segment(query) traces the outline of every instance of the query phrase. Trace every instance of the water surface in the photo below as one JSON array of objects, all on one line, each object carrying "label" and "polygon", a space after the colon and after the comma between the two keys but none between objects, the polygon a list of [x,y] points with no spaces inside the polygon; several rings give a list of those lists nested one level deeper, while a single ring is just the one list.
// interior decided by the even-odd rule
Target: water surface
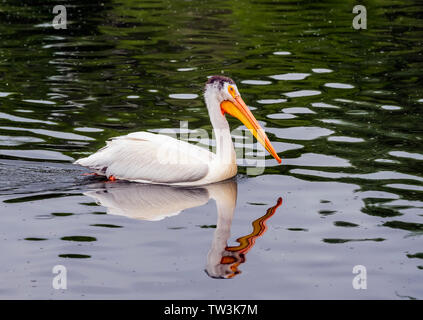
[{"label": "water surface", "polygon": [[[0,3],[0,176],[0,235],[1,241],[0,298],[75,299],[79,298],[122,299],[321,299],[407,299],[422,298],[423,165],[422,130],[423,13],[418,1],[378,1],[368,5],[368,30],[352,29],[352,3],[337,3],[242,1],[191,2],[187,1],[69,1],[67,30],[52,29],[52,8],[57,2],[7,1]],[[284,162],[280,165],[268,155],[264,174],[249,176],[242,158],[236,179],[212,187],[192,188],[170,188],[121,183],[111,184],[83,174],[87,171],[72,164],[73,160],[87,155],[102,147],[108,138],[137,131],[156,131],[163,128],[179,128],[181,121],[187,121],[190,130],[206,129],[211,135],[211,127],[201,95],[207,76],[221,74],[232,77]],[[65,265],[68,276],[68,290],[54,290],[52,284],[54,265]],[[367,267],[367,290],[354,290],[352,268],[358,264]],[[230,119],[231,128],[243,128],[237,120]]]}]

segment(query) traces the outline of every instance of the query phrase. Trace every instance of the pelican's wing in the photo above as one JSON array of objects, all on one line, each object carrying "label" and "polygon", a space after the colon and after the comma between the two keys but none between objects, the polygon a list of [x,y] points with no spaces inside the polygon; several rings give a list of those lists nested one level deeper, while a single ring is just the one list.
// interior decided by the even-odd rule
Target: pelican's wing
[{"label": "pelican's wing", "polygon": [[173,138],[165,135],[154,134],[146,132],[138,132],[127,135],[114,138],[108,141],[106,146],[90,156],[86,158],[79,159],[75,163],[95,170],[100,174],[108,176],[113,176],[117,179],[121,179],[141,182],[164,183],[168,184],[173,183],[182,183],[198,181],[207,175],[209,168],[208,163],[213,159],[213,153],[194,145]]},{"label": "pelican's wing", "polygon": [[132,218],[154,221],[178,214],[183,210],[194,207],[203,205],[209,201],[209,195],[207,189],[203,188],[187,188],[158,185],[152,185],[129,183],[105,185],[103,188],[86,192],[84,194],[95,199],[97,203],[107,208],[108,214],[120,215]]}]

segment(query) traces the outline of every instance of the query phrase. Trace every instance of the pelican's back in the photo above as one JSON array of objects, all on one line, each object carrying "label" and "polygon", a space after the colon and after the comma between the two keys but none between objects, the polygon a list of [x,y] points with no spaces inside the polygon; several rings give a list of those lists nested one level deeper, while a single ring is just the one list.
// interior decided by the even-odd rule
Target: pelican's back
[{"label": "pelican's back", "polygon": [[119,179],[140,182],[166,184],[194,184],[206,176],[209,170],[209,164],[213,159],[213,153],[194,145],[173,138],[169,136],[156,134],[145,132],[137,132],[122,136],[116,137],[108,141],[106,146],[88,157],[77,160],[75,163],[89,168],[93,170],[98,174]]}]

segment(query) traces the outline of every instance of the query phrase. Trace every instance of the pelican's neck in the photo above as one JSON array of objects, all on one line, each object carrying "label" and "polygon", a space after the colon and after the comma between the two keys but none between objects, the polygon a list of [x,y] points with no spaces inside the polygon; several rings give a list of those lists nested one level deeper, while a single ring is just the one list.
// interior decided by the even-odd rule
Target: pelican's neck
[{"label": "pelican's neck", "polygon": [[206,95],[205,100],[208,109],[210,120],[212,124],[216,142],[216,155],[218,160],[225,163],[230,164],[236,163],[236,155],[233,144],[229,125],[225,117],[221,112],[220,104],[218,100],[214,96],[209,94],[210,95]]}]

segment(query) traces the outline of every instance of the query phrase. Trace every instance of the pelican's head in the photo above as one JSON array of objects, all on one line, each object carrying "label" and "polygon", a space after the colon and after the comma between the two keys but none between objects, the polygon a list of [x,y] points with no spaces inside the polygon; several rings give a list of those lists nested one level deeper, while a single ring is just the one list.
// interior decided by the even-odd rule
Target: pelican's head
[{"label": "pelican's head", "polygon": [[[237,118],[247,127],[256,138],[275,159],[281,164],[281,159],[277,154],[264,131],[247,106],[243,100],[234,81],[230,78],[222,76],[213,76],[208,79],[205,88],[205,98],[209,108],[210,108],[208,101],[217,101],[220,107],[220,113],[224,116],[228,114]],[[212,112],[217,112],[216,110],[212,110]]]}]

